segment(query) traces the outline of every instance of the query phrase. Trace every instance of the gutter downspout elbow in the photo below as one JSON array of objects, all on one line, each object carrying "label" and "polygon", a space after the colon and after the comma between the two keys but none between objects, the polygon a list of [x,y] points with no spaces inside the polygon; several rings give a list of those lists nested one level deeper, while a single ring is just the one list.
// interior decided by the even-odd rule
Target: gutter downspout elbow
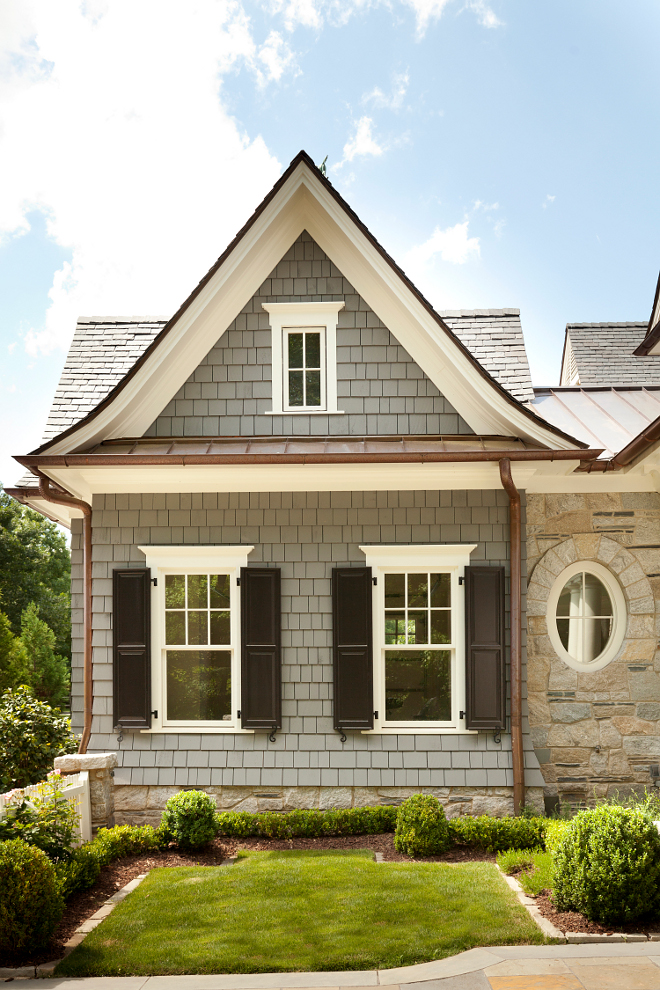
[{"label": "gutter downspout elbow", "polygon": [[521,528],[521,499],[512,477],[510,459],[504,458],[499,461],[501,482],[509,498],[510,527],[510,644],[512,761],[514,782],[514,814],[519,815],[525,803],[524,761],[522,731],[522,661],[521,652],[522,630],[522,602],[521,585],[522,563]]},{"label": "gutter downspout elbow", "polygon": [[86,753],[91,733],[93,698],[92,659],[92,531],[91,518],[92,510],[89,504],[69,494],[52,488],[50,479],[37,470],[37,476],[39,480],[39,493],[44,500],[78,509],[83,512],[83,618],[84,640],[83,667],[84,695],[84,712],[83,729],[78,752],[82,754]]}]

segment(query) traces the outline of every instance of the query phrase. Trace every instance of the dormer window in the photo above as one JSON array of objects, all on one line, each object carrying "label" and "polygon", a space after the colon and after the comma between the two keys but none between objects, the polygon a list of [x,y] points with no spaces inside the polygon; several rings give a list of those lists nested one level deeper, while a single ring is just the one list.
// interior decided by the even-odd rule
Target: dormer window
[{"label": "dormer window", "polygon": [[272,415],[323,414],[343,414],[337,407],[336,337],[338,313],[345,306],[343,302],[275,303],[262,304],[268,313],[272,331]]}]

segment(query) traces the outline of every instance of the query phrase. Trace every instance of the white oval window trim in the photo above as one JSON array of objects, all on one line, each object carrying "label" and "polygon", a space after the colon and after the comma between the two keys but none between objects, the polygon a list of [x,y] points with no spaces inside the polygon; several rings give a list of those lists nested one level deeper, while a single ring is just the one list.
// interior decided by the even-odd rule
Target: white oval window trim
[{"label": "white oval window trim", "polygon": [[[579,671],[594,671],[602,669],[614,659],[622,644],[625,635],[627,616],[625,597],[619,583],[614,576],[606,567],[594,561],[579,561],[570,565],[559,574],[553,585],[548,599],[547,616],[548,633],[553,647],[559,658],[572,668]],[[611,636],[605,649],[594,661],[587,663],[580,662],[571,656],[565,648],[560,638],[557,626],[557,608],[560,596],[568,580],[575,575],[582,572],[591,573],[601,581],[610,595],[613,612]]]}]

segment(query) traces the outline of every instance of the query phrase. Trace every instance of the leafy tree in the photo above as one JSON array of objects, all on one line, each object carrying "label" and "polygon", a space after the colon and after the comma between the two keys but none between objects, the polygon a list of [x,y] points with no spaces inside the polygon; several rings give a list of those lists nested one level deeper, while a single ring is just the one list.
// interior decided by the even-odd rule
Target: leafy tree
[{"label": "leafy tree", "polygon": [[29,676],[26,652],[22,640],[14,635],[8,618],[4,613],[0,612],[0,695],[9,688],[13,688],[27,682]]},{"label": "leafy tree", "polygon": [[27,662],[27,678],[25,682],[31,686],[37,698],[57,707],[68,706],[70,678],[67,659],[55,653],[55,635],[51,628],[39,617],[39,608],[33,601],[23,612],[21,620],[21,641]]},{"label": "leafy tree", "polygon": [[55,652],[70,659],[71,651],[70,612],[70,555],[65,538],[56,525],[37,512],[22,505],[0,490],[0,595],[3,611],[7,614],[14,634],[20,635],[22,614],[31,602],[37,603],[40,618],[46,622],[55,635]]},{"label": "leafy tree", "polygon": [[34,697],[28,687],[23,686],[15,690],[8,690],[0,699],[0,792],[39,782],[53,769],[54,757],[77,751],[78,739],[72,734],[69,718]]}]

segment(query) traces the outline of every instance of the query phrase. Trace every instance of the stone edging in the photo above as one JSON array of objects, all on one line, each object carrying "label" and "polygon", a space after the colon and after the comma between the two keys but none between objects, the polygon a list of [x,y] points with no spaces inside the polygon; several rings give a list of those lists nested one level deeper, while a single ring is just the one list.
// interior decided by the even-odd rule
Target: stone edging
[{"label": "stone edging", "polygon": [[656,942],[660,941],[660,935],[655,935],[616,933],[610,935],[572,932],[563,932],[540,913],[540,909],[536,905],[536,899],[526,894],[520,883],[511,876],[504,873],[496,863],[498,870],[509,887],[515,892],[518,899],[545,935],[562,942],[570,944],[621,943]]}]

